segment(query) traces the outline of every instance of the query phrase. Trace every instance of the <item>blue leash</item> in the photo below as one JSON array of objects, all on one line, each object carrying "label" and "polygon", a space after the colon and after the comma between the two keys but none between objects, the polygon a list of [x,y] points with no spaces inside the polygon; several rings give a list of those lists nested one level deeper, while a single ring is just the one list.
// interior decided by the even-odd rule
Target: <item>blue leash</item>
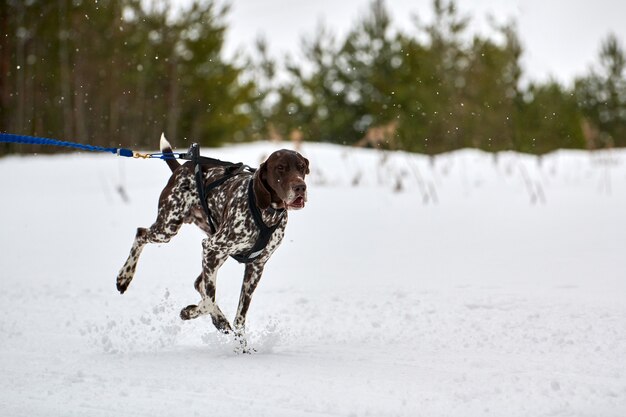
[{"label": "blue leash", "polygon": [[142,154],[129,149],[121,148],[110,148],[83,144],[46,138],[11,134],[5,133],[0,133],[0,143],[8,143],[31,144],[45,145],[74,148],[87,151],[98,152],[107,152],[115,154],[119,156],[139,158],[147,159],[151,158],[166,159],[171,159],[180,158],[184,154],[169,153],[165,155],[161,153]]},{"label": "blue leash", "polygon": [[[0,143],[10,143],[47,145],[72,148],[95,152],[108,152],[120,156],[147,159],[153,158],[164,159],[185,159],[193,162],[197,189],[200,197],[201,204],[208,220],[212,233],[216,230],[207,202],[207,192],[219,186],[232,177],[240,174],[245,170],[252,173],[257,170],[241,163],[237,164],[199,155],[199,147],[197,143],[193,143],[187,153],[157,153],[143,154],[124,148],[111,148],[89,145],[66,141],[61,141],[53,139],[4,133],[0,133]],[[252,179],[248,187],[248,201],[255,223],[260,230],[260,234],[251,250],[246,253],[230,255],[240,263],[250,263],[265,249],[273,233],[280,224],[280,220],[273,226],[269,227],[265,224],[255,201]],[[227,173],[221,178],[205,186],[202,165],[205,164],[210,167],[224,167]]]}]

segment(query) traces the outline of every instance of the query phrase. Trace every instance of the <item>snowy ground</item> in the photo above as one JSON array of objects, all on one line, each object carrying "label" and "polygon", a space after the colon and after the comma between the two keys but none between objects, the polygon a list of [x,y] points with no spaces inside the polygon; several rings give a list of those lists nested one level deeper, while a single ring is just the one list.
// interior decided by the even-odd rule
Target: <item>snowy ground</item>
[{"label": "snowy ground", "polygon": [[[128,252],[137,226],[150,226],[155,216],[157,198],[170,172],[164,163],[86,154],[1,158],[0,163],[1,204],[0,265],[0,416],[429,416],[563,416],[624,417],[626,408],[626,153],[557,152],[541,159],[509,153],[493,156],[474,151],[460,151],[435,158],[308,144],[302,151],[311,161],[309,203],[303,211],[291,213],[285,241],[268,264],[248,314],[249,338],[257,354],[235,355],[232,341],[217,334],[207,317],[184,323],[178,317],[180,308],[199,300],[192,284],[200,269],[201,234],[189,225],[168,245],[146,247],[130,290],[122,296],[115,290],[115,277]],[[218,302],[229,318],[234,316],[243,267],[229,260],[218,278]],[[256,165],[274,146],[266,143],[203,150],[203,154]],[[117,191],[122,185],[129,202]]]}]

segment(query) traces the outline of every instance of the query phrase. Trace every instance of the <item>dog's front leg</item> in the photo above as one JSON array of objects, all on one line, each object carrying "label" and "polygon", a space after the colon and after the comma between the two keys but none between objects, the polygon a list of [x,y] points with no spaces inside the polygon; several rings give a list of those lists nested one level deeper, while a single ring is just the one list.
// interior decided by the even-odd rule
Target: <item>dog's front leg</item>
[{"label": "dog's front leg", "polygon": [[244,331],[246,317],[253,293],[255,290],[261,278],[264,267],[264,263],[253,262],[246,265],[245,272],[240,295],[240,298],[234,324],[237,333],[242,335]]},{"label": "dog's front leg", "polygon": [[264,267],[264,263],[250,263],[246,265],[239,303],[234,323],[235,331],[235,335],[240,344],[238,351],[240,353],[251,353],[256,350],[248,348],[247,341],[245,334],[245,322],[247,313],[251,300],[252,295],[260,280]]},{"label": "dog's front leg", "polygon": [[198,305],[190,305],[186,307],[181,311],[180,315],[183,320],[187,320],[195,318],[205,314],[210,314],[214,325],[220,331],[226,333],[232,332],[232,327],[215,301],[216,297],[216,287],[217,271],[227,259],[228,255],[226,250],[221,250],[217,244],[218,240],[215,235],[210,238],[203,240],[203,271],[196,286],[203,298]]}]

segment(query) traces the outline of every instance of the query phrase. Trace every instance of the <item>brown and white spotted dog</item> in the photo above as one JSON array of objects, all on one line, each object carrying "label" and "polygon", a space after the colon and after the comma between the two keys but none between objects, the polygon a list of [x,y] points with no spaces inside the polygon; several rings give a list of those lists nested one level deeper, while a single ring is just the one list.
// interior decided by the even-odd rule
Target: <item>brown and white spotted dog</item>
[{"label": "brown and white spotted dog", "polygon": [[[234,330],[215,301],[217,271],[229,256],[248,252],[254,246],[259,235],[259,228],[255,223],[249,205],[249,181],[252,181],[254,200],[260,211],[263,222],[268,226],[278,225],[272,234],[267,245],[260,254],[246,263],[240,298],[234,324],[236,335],[243,335],[246,316],[252,295],[260,280],[265,264],[282,241],[287,220],[287,210],[303,209],[307,199],[305,177],[309,172],[309,161],[297,152],[286,150],[280,150],[271,154],[255,173],[244,172],[229,179],[207,195],[207,203],[216,228],[215,234],[211,232],[206,215],[201,205],[194,175],[194,162],[187,162],[182,165],[175,159],[168,159],[167,162],[173,173],[160,196],[157,219],[150,228],[138,228],[129,256],[117,277],[117,289],[123,294],[127,289],[135,273],[137,262],[143,247],[148,243],[165,243],[176,235],[183,223],[194,223],[209,235],[202,242],[203,251],[202,272],[195,282],[195,287],[202,297],[198,305],[190,305],[181,310],[180,316],[184,321],[207,314],[211,316],[213,323],[220,332],[228,333]],[[224,176],[226,168],[220,167],[202,166],[205,185]],[[161,151],[165,153],[172,152],[171,146],[163,136],[161,142]]]}]

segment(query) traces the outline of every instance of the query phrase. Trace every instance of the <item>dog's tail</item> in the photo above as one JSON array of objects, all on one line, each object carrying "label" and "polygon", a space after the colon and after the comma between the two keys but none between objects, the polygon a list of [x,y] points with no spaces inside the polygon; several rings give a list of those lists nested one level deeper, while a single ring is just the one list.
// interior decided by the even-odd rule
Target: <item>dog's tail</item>
[{"label": "dog's tail", "polygon": [[172,147],[165,137],[163,132],[160,139],[160,149],[162,154],[166,156],[169,154],[172,158],[165,159],[166,163],[173,172],[181,165],[177,159],[173,158],[173,151]]}]

